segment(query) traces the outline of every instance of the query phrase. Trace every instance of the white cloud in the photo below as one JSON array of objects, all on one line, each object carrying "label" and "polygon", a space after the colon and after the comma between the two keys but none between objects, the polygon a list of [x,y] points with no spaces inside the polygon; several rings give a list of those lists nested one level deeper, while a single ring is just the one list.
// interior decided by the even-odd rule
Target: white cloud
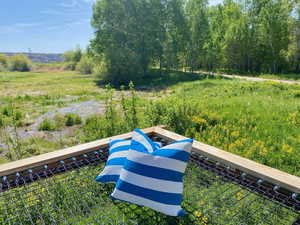
[{"label": "white cloud", "polygon": [[65,8],[72,8],[77,6],[78,4],[78,0],[64,0],[60,3],[60,7],[61,6]]},{"label": "white cloud", "polygon": [[27,29],[33,27],[35,27],[41,25],[41,23],[14,23],[16,24],[7,25],[0,27],[0,34],[17,33],[23,32]]}]

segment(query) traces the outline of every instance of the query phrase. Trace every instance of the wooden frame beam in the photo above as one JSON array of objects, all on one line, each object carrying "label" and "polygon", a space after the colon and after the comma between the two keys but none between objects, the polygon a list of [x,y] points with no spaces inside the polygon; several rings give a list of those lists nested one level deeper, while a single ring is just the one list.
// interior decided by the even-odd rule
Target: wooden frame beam
[{"label": "wooden frame beam", "polygon": [[[240,170],[244,172],[269,182],[296,193],[300,194],[300,177],[294,176],[282,171],[260,164],[248,159],[239,156],[225,151],[209,145],[196,141],[194,141],[193,146],[193,151],[197,152],[219,162],[221,162],[227,165]],[[158,127],[155,128],[155,132],[158,137],[164,138],[170,141],[176,141],[181,140],[187,138],[170,131]]]},{"label": "wooden frame beam", "polygon": [[[83,154],[89,152],[94,151],[107,146],[110,139],[127,139],[131,138],[131,133],[123,134],[103,139],[83,144],[56,151],[24,159],[12,162],[6,164],[0,165],[0,176],[4,176],[26,170],[32,168],[49,164],[62,160]],[[155,127],[150,127],[152,128],[148,128],[141,130],[145,133],[149,135],[154,133]]]},{"label": "wooden frame beam", "polygon": [[[255,162],[253,161],[239,156],[214,147],[194,140],[193,151],[197,152],[210,158],[218,162],[221,162],[231,167],[242,171],[248,174],[259,178],[296,193],[300,194],[300,178],[278,170]],[[128,139],[131,137],[131,133],[123,134],[76,146],[57,151],[52,152],[5,164],[0,166],[0,176],[4,176],[26,170],[32,168],[45,165],[93,151],[94,151],[107,146],[110,139]],[[186,139],[186,137],[167,130],[161,126],[153,127],[141,130],[148,135],[155,135],[170,141],[176,141]]]}]

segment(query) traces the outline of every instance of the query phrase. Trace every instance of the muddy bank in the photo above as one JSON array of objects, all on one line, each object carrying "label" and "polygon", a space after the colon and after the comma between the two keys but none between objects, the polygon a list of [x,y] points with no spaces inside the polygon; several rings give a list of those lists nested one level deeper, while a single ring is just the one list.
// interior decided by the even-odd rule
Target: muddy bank
[{"label": "muddy bank", "polygon": [[[71,113],[79,115],[83,119],[84,119],[92,115],[99,114],[103,114],[105,110],[105,106],[103,103],[92,100],[89,101],[81,102],[71,104],[67,107],[59,108],[51,110],[32,121],[31,125],[25,127],[17,128],[17,132],[20,139],[26,139],[34,137],[39,138],[43,138],[50,141],[58,141],[64,137],[70,135],[74,132],[74,127],[67,127],[60,131],[46,132],[48,131],[39,131],[39,127],[42,121],[46,119],[53,119],[57,114],[64,115]],[[15,132],[13,127],[7,127],[4,132],[13,136],[15,136]],[[0,141],[0,148],[4,149],[3,153],[8,149],[4,141]]]}]

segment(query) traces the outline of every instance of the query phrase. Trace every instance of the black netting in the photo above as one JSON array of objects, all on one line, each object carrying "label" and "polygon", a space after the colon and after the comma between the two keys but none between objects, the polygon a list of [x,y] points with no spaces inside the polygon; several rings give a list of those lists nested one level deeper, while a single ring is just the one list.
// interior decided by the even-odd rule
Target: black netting
[{"label": "black netting", "polygon": [[113,189],[114,184],[102,184],[95,182],[95,177],[102,169],[107,156],[107,148],[62,161],[55,164],[29,170],[1,178],[0,189],[0,224],[102,224],[216,224],[260,224],[285,225],[295,223],[299,214],[299,200],[295,196],[278,189],[273,185],[234,170],[194,153],[189,164],[184,181],[185,186],[183,208],[188,212],[187,216],[182,218],[166,216],[149,209],[131,204],[110,200],[109,195]]}]

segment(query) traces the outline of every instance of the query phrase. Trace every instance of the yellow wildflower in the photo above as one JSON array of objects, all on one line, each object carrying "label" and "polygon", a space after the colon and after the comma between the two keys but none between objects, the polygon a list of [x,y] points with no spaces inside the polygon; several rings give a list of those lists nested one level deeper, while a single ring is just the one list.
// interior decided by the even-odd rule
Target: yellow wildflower
[{"label": "yellow wildflower", "polygon": [[244,196],[245,195],[241,192],[238,192],[235,197],[236,197],[237,200],[241,200]]},{"label": "yellow wildflower", "polygon": [[194,214],[195,217],[201,217],[201,215],[202,215],[200,211],[195,211]]},{"label": "yellow wildflower", "polygon": [[202,200],[199,202],[201,206],[205,204],[206,203]]},{"label": "yellow wildflower", "polygon": [[230,134],[232,135],[230,136],[237,137],[240,135],[238,131],[234,131]]},{"label": "yellow wildflower", "polygon": [[204,223],[207,223],[208,221],[208,217],[204,216],[202,219],[203,224]]},{"label": "yellow wildflower", "polygon": [[293,150],[289,145],[285,144],[283,144],[282,148],[284,152],[291,153],[293,152]]},{"label": "yellow wildflower", "polygon": [[261,155],[267,155],[268,151],[268,149],[264,147],[263,147],[260,152]]}]

